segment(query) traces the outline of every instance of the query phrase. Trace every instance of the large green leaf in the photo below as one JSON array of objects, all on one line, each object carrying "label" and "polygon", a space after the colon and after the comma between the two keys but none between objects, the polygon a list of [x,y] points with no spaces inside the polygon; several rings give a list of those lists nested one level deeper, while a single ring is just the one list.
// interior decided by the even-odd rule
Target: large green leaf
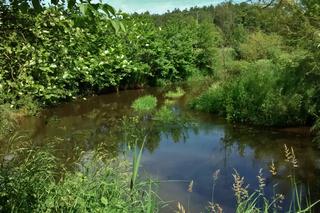
[{"label": "large green leaf", "polygon": [[114,8],[108,4],[101,4],[100,9],[102,9],[109,17],[111,16],[115,16],[116,14],[116,12]]}]

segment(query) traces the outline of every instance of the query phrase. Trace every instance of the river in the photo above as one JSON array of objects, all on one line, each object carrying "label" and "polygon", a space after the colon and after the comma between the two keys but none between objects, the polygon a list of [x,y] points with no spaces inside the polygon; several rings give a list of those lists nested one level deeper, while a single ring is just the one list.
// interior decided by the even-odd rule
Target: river
[{"label": "river", "polygon": [[[290,197],[290,186],[288,177],[290,169],[285,161],[284,144],[288,147],[293,147],[299,166],[295,172],[298,181],[302,183],[304,189],[308,187],[312,201],[320,199],[320,152],[310,137],[303,131],[285,131],[274,129],[255,128],[241,125],[231,125],[222,118],[210,114],[190,111],[186,106],[187,101],[198,94],[190,89],[186,88],[186,95],[179,99],[172,107],[183,116],[188,116],[193,124],[185,127],[173,127],[169,130],[156,132],[152,136],[152,140],[148,140],[142,157],[141,177],[151,177],[159,182],[155,190],[166,204],[160,212],[174,212],[178,201],[192,212],[204,212],[210,200],[220,204],[225,212],[234,212],[236,202],[232,188],[233,180],[232,174],[236,171],[245,178],[250,190],[258,189],[257,174],[262,168],[266,183],[265,192],[270,198],[276,192],[285,194],[286,198]],[[119,140],[121,132],[121,122],[119,122],[123,116],[132,114],[131,104],[137,98],[146,94],[153,94],[159,98],[159,105],[164,102],[163,93],[169,89],[151,88],[142,90],[130,90],[84,98],[46,110],[37,117],[28,118],[22,122],[20,131],[28,132],[35,144],[44,144],[55,140],[56,154],[64,165],[72,167],[82,153],[88,152],[102,145],[111,156],[122,155],[124,146]],[[273,160],[279,172],[274,177],[269,171],[269,166]],[[220,171],[215,183],[213,196],[213,177],[216,171]],[[192,193],[187,191],[189,183],[193,180],[193,188]],[[287,198],[282,206],[288,209],[289,203]]]}]

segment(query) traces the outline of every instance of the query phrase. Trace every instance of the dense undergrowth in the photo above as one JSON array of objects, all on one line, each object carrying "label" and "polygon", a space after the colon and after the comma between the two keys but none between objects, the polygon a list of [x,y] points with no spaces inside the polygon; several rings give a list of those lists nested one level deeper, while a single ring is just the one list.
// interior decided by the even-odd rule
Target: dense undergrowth
[{"label": "dense undergrowth", "polygon": [[20,13],[12,13],[8,10],[4,10],[5,15],[2,21],[2,36],[0,49],[2,53],[0,57],[1,69],[1,103],[11,103],[15,108],[23,107],[25,99],[29,98],[41,105],[51,105],[91,92],[102,92],[107,89],[114,88],[141,87],[145,85],[156,85],[160,82],[172,82],[185,79],[200,69],[202,65],[195,59],[204,52],[204,48],[199,44],[201,36],[196,34],[198,28],[203,26],[197,26],[194,19],[186,20],[175,19],[169,20],[161,27],[157,27],[150,16],[129,16],[125,14],[118,14],[113,18],[121,21],[125,28],[116,32],[102,14],[96,14],[91,18],[57,8],[52,7],[36,15],[27,15]]},{"label": "dense undergrowth", "polygon": [[[64,101],[72,100],[84,95],[128,88],[139,88],[149,85],[161,85],[171,82],[182,81],[195,74],[200,75],[214,72],[211,44],[219,43],[221,39],[220,30],[212,26],[207,29],[205,24],[198,24],[194,18],[171,18],[158,26],[150,15],[130,15],[123,13],[103,13],[92,9],[84,13],[83,4],[76,5],[73,10],[57,6],[52,6],[36,13],[31,10],[27,13],[4,4],[0,5],[1,13],[0,27],[1,27],[0,54],[0,105],[12,111],[16,111],[21,114],[33,114],[40,107],[55,105]],[[8,116],[7,120],[1,124],[2,131],[8,130],[5,123],[11,122]],[[214,35],[212,38],[207,35]],[[198,33],[200,29],[202,33]]]},{"label": "dense undergrowth", "polygon": [[216,81],[207,91],[190,103],[191,108],[199,110],[221,114],[232,122],[240,122],[257,125],[282,127],[293,126],[308,126],[315,125],[313,129],[318,130],[320,108],[319,87],[320,78],[319,59],[320,30],[319,21],[320,15],[319,4],[314,1],[275,1],[269,5],[251,4],[236,4],[226,3],[214,8],[209,7],[180,12],[186,14],[199,14],[200,20],[209,16],[211,12],[215,11],[215,23],[223,31],[224,39],[223,46],[219,48],[216,56],[215,71]]},{"label": "dense undergrowth", "polygon": [[156,212],[156,206],[153,192],[149,190],[151,183],[136,181],[135,186],[130,188],[130,183],[132,175],[130,163],[120,159],[111,159],[105,158],[105,153],[98,152],[87,152],[82,156],[85,160],[80,161],[76,168],[72,171],[66,171],[58,164],[58,160],[49,150],[37,148],[33,150],[28,149],[15,154],[14,160],[1,162],[0,171],[0,211],[5,212],[106,212]]}]

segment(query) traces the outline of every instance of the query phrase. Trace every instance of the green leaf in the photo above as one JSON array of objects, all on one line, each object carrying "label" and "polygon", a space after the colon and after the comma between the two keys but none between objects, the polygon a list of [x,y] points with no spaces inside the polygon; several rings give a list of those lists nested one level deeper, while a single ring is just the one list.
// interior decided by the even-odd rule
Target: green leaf
[{"label": "green leaf", "polygon": [[119,27],[120,29],[119,24],[118,22],[114,20],[110,20],[110,22],[112,26],[116,33],[116,35],[119,31]]},{"label": "green leaf", "polygon": [[122,22],[119,22],[120,28],[123,32],[126,32],[126,29]]},{"label": "green leaf", "polygon": [[107,198],[103,197],[101,197],[101,201],[106,207],[108,205],[108,201]]},{"label": "green leaf", "polygon": [[112,15],[113,16],[117,15],[116,14],[116,12],[114,8],[108,4],[103,4],[100,6],[100,10],[101,9],[107,14],[110,16]]}]

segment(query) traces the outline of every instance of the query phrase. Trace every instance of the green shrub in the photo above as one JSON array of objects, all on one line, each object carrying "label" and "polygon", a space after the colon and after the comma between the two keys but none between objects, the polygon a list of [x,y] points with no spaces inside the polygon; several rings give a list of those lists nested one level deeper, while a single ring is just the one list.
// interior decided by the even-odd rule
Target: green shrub
[{"label": "green shrub", "polygon": [[273,34],[269,35],[264,33],[260,31],[253,33],[249,35],[245,42],[240,44],[240,57],[244,59],[249,61],[253,61],[261,59],[270,59],[275,58],[281,53],[282,43],[281,37],[277,35]]},{"label": "green shrub", "polygon": [[232,122],[240,122],[249,123],[257,125],[278,126],[303,125],[307,122],[308,117],[308,113],[304,104],[305,96],[297,90],[285,90],[287,82],[282,80],[288,75],[288,68],[287,64],[283,65],[276,63],[272,60],[258,60],[254,62],[247,63],[243,66],[238,66],[239,72],[235,75],[230,75],[226,80],[216,83],[200,96],[193,101],[190,105],[194,109],[216,113],[224,114],[228,120]]},{"label": "green shrub", "polygon": [[189,104],[190,107],[196,110],[208,112],[217,113],[221,113],[224,106],[224,91],[220,83],[213,83],[211,87],[197,98],[191,101]]},{"label": "green shrub", "polygon": [[74,99],[78,96],[90,93],[99,93],[111,88],[142,87],[147,84],[154,85],[158,82],[173,82],[183,80],[198,70],[199,66],[196,62],[197,51],[204,51],[207,46],[202,45],[195,47],[198,40],[196,21],[191,17],[187,20],[173,19],[166,22],[162,28],[157,27],[150,16],[129,16],[125,14],[116,17],[130,30],[116,33],[102,14],[95,12],[91,18],[85,17],[80,14],[71,12],[57,7],[50,7],[37,14],[24,14],[9,12],[12,17],[6,21],[6,28],[1,32],[0,51],[4,54],[0,54],[0,64],[1,68],[0,77],[0,103],[10,103],[16,108],[22,106],[18,102],[25,97],[30,97],[30,101],[35,102],[41,106],[57,104],[62,101]]},{"label": "green shrub", "polygon": [[13,111],[8,104],[4,105],[0,105],[0,139],[3,135],[4,136],[10,132],[13,131],[16,125],[14,124],[16,123],[13,117],[12,111]]}]

